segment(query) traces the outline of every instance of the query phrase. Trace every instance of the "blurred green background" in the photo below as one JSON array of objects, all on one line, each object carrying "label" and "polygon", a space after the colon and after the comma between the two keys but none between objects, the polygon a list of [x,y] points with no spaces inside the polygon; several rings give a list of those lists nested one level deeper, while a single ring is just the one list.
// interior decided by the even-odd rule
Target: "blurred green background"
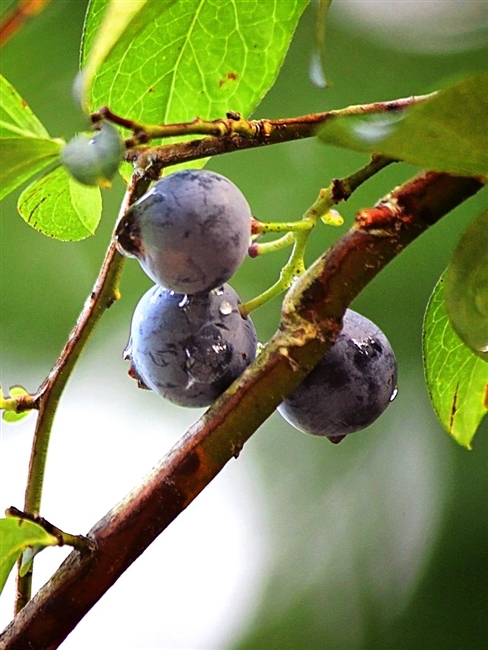
[{"label": "blurred green background", "polygon": [[[398,397],[382,418],[366,432],[349,438],[336,448],[322,440],[300,435],[275,415],[248,443],[264,481],[273,557],[255,613],[234,643],[236,648],[254,650],[433,648],[477,650],[488,646],[488,421],[481,426],[470,453],[460,448],[442,430],[431,411],[423,380],[421,352],[421,323],[427,300],[463,228],[488,202],[486,189],[447,217],[392,263],[358,298],[354,306],[384,329],[396,352],[400,368]],[[28,389],[34,390],[53,363],[94,282],[106,248],[123,190],[121,181],[104,194],[104,217],[95,237],[73,245],[50,240],[30,228],[16,213],[16,195],[0,203],[1,317],[2,384],[24,383],[20,370],[31,365]],[[477,38],[449,49],[449,39],[440,50],[421,52],[408,42],[402,50],[389,47],[384,34],[372,25],[351,24],[346,14],[334,10],[327,29],[329,89],[314,88],[308,77],[315,14],[311,6],[303,17],[277,83],[258,108],[254,117],[286,117],[432,91],[450,77],[488,68],[488,33],[479,20]],[[78,49],[86,2],[56,0],[2,49],[0,69],[32,107],[53,136],[70,137],[81,125],[70,92],[78,64]],[[230,177],[243,190],[259,220],[297,220],[332,178],[348,174],[366,162],[366,156],[324,146],[313,140],[236,153],[210,161],[209,167]],[[113,343],[113,355],[121,356],[120,330],[128,329],[133,306],[150,284],[136,263],[127,262],[122,283],[123,299],[107,313],[95,336],[96,343]],[[246,261],[232,283],[245,301],[268,287],[287,257],[283,253]],[[357,209],[369,206],[416,171],[405,164],[389,167],[361,188],[341,211],[349,225]],[[261,340],[268,340],[280,322],[278,300],[259,309],[254,318]],[[319,226],[308,248],[310,262],[342,233],[337,229]]]}]

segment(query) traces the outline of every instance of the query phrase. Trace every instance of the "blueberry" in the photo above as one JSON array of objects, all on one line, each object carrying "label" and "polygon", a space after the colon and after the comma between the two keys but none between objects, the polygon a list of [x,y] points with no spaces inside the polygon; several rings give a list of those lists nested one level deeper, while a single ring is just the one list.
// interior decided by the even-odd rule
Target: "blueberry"
[{"label": "blueberry", "polygon": [[109,187],[111,180],[117,171],[125,149],[124,144],[117,130],[110,123],[102,122],[100,129],[97,133],[80,133],[69,141],[62,150],[61,157],[63,164],[72,176],[80,183],[91,186]]},{"label": "blueberry", "polygon": [[255,357],[257,344],[256,332],[251,319],[242,317],[238,308],[240,301],[236,292],[228,284],[211,292],[191,295],[179,294],[156,285],[141,298],[134,312],[131,327],[131,334],[125,357],[131,360],[129,374],[138,380],[141,387],[149,388],[170,401],[183,406],[197,407],[208,406],[238,377]]},{"label": "blueberry", "polygon": [[153,281],[178,293],[192,294],[210,290],[222,285],[233,275],[244,259],[250,242],[251,210],[243,194],[231,181],[216,173],[204,170],[184,170],[168,175],[159,181],[131,207],[117,229],[116,240],[120,251],[127,255],[136,257],[144,270]]},{"label": "blueberry", "polygon": [[387,338],[374,323],[352,310],[347,310],[344,317],[342,330],[335,343],[306,378],[283,402],[278,408],[281,415],[296,428],[308,434],[328,437],[334,442],[340,442],[345,435],[363,429],[373,423],[383,412],[396,394],[397,372],[396,358]]}]

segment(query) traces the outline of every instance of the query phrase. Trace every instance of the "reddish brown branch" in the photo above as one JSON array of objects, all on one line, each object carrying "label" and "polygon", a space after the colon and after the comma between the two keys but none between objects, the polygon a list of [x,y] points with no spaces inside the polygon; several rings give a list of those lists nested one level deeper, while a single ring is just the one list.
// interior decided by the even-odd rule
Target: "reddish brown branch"
[{"label": "reddish brown branch", "polygon": [[48,5],[51,0],[18,0],[16,4],[3,15],[0,21],[0,46],[4,45],[6,41],[15,35],[24,25],[27,21],[37,15]]},{"label": "reddish brown branch", "polygon": [[93,556],[74,551],[51,579],[15,619],[0,639],[1,650],[50,650],[56,648],[89,610],[132,563],[205,487],[231,458],[237,455],[246,441],[282,400],[318,361],[337,336],[344,311],[353,299],[391,259],[395,257],[413,240],[451,210],[481,188],[481,183],[471,178],[451,177],[445,174],[427,173],[418,176],[396,190],[372,209],[361,211],[353,228],[319,259],[295,285],[285,300],[281,326],[262,354],[242,376],[183,437],[138,488],[94,526],[89,534],[98,549]]},{"label": "reddish brown branch", "polygon": [[[245,149],[254,148],[298,140],[315,136],[318,128],[331,119],[346,115],[360,115],[398,111],[431,98],[434,94],[361,105],[355,105],[342,109],[277,120],[264,119],[256,120],[246,120],[236,113],[227,113],[226,119],[204,120],[198,118],[186,123],[150,126],[137,123],[114,114],[107,106],[91,117],[96,120],[102,118],[108,119],[121,126],[133,130],[134,136],[126,141],[126,147],[131,150],[126,154],[126,160],[143,169],[155,179],[159,177],[162,169],[172,165]],[[190,135],[199,134],[206,137],[190,141],[151,147],[137,146],[153,139]]]}]

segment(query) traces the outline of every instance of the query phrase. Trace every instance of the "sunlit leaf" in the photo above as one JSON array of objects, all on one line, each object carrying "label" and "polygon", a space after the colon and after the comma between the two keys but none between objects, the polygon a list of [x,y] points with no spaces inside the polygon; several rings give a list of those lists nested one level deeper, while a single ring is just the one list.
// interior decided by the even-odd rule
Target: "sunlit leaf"
[{"label": "sunlit leaf", "polygon": [[28,137],[0,138],[0,200],[17,188],[34,175],[45,168],[59,157],[62,145],[61,140],[56,140]]},{"label": "sunlit leaf", "polygon": [[[49,135],[45,128],[26,103],[9,82],[0,74],[0,123],[10,124],[16,126],[18,130],[26,135],[43,139],[48,139]],[[4,137],[1,130],[0,131],[0,137]]]},{"label": "sunlit leaf", "polygon": [[9,391],[10,395],[12,398],[16,398],[26,396],[30,394],[28,392],[24,387],[17,385],[10,387]]},{"label": "sunlit leaf", "polygon": [[453,329],[446,312],[444,302],[444,282],[441,278],[435,288],[426,311],[424,322],[423,343],[424,365],[427,385],[435,412],[446,431],[461,445],[470,449],[472,440],[481,421],[486,414],[488,407],[488,364],[472,352],[461,340]]},{"label": "sunlit leaf", "polygon": [[25,102],[13,87],[4,77],[0,75],[0,200],[17,188],[35,174],[42,170],[55,160],[59,155],[63,142],[58,139],[50,139],[47,131]]},{"label": "sunlit leaf", "polygon": [[[148,0],[131,0],[131,3],[126,0],[111,0],[108,4],[105,2],[103,7],[100,5],[101,12],[93,18],[97,22],[100,20],[98,31],[90,33],[90,37],[93,37],[93,41],[85,44],[88,45],[89,54],[83,69],[83,77],[82,82],[84,86],[84,93],[91,85],[94,77],[99,67],[107,57],[110,51],[120,38],[129,25],[134,19]],[[93,11],[97,11],[94,7]]]},{"label": "sunlit leaf", "polygon": [[[18,422],[28,416],[32,412],[28,410],[18,413],[14,410],[7,409],[9,410],[3,410],[2,418],[5,422],[12,423]],[[29,395],[28,391],[21,386],[12,386],[9,390],[9,395],[12,400],[19,397],[23,397]],[[6,409],[7,405],[10,400],[4,401],[3,393],[2,395],[0,386],[0,405],[2,409]]]},{"label": "sunlit leaf", "polygon": [[[148,123],[178,122],[191,120],[197,116],[207,119],[222,117],[230,110],[248,115],[274,83],[300,16],[309,0],[247,0],[243,3],[224,0],[188,0],[184,2],[149,0],[130,23],[98,69],[88,100],[92,110],[107,104],[114,111],[130,118]],[[82,56],[82,66],[87,62],[94,35],[101,24],[109,0],[92,0],[86,20]]]},{"label": "sunlit leaf", "polygon": [[454,328],[464,343],[488,362],[488,210],[480,214],[467,229],[453,252],[445,277],[445,300],[447,312]]},{"label": "sunlit leaf", "polygon": [[325,142],[361,151],[378,153],[435,171],[467,175],[488,175],[488,130],[486,125],[488,112],[488,74],[482,72],[443,91],[422,103],[399,112],[372,114],[361,116],[340,116],[332,119],[319,130],[319,138]]},{"label": "sunlit leaf", "polygon": [[2,418],[6,423],[12,424],[18,422],[22,420],[26,417],[30,415],[31,411],[24,411],[20,413],[16,413],[15,411],[2,411]]},{"label": "sunlit leaf", "polygon": [[1,542],[0,565],[0,592],[2,591],[9,575],[19,556],[29,547],[44,547],[57,545],[59,543],[55,536],[49,534],[39,525],[33,522],[15,517],[9,517],[5,519],[0,519],[0,538]]},{"label": "sunlit leaf", "polygon": [[25,221],[39,231],[51,237],[65,241],[73,241],[83,239],[94,233],[100,219],[102,206],[100,189],[82,185],[70,177],[63,167],[58,167],[39,179],[25,190],[19,198],[18,209]]},{"label": "sunlit leaf", "polygon": [[15,124],[0,120],[0,140],[4,139],[13,138],[31,138],[32,134],[24,130]]}]

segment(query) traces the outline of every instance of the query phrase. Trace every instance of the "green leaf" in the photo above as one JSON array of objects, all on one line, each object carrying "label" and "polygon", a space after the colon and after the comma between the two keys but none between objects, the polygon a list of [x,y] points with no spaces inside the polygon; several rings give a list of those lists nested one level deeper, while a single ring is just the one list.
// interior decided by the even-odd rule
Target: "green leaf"
[{"label": "green leaf", "polygon": [[21,413],[17,413],[14,411],[3,411],[2,415],[2,419],[6,422],[12,424],[18,422],[22,420],[26,417],[30,415],[31,411],[25,411]]},{"label": "green leaf", "polygon": [[83,94],[85,94],[87,89],[91,86],[95,74],[100,66],[107,57],[113,47],[121,37],[124,32],[146,3],[148,0],[132,0],[130,3],[125,0],[110,0],[105,11],[101,12],[95,16],[95,20],[100,20],[99,27],[96,33],[92,31],[90,35],[93,39],[88,45],[88,50],[89,54],[83,72]]},{"label": "green leaf", "polygon": [[74,241],[86,238],[94,233],[100,219],[102,206],[100,189],[82,185],[76,181],[60,166],[34,182],[21,194],[18,204],[18,210],[25,221],[39,231],[51,237],[64,241]]},{"label": "green leaf", "polygon": [[[35,137],[43,139],[49,139],[49,134],[45,128],[26,103],[20,96],[12,85],[0,74],[0,123],[7,125],[14,125],[21,132],[27,136]],[[4,137],[2,133],[0,129],[0,137]]]},{"label": "green leaf", "polygon": [[39,525],[31,521],[14,517],[9,517],[5,519],[0,519],[0,538],[1,542],[0,565],[0,593],[1,593],[9,575],[19,556],[29,547],[43,547],[58,545],[58,540],[54,536],[49,534]]},{"label": "green leaf", "polygon": [[452,327],[446,312],[444,302],[444,282],[441,277],[435,288],[428,305],[424,319],[423,342],[424,366],[427,384],[434,410],[446,431],[461,445],[470,449],[472,440],[480,423],[488,409],[488,364],[472,352],[461,340]]},{"label": "green leaf", "polygon": [[[208,120],[222,117],[231,110],[248,116],[273,83],[279,71],[300,16],[309,0],[247,0],[241,3],[230,0],[197,0],[173,1],[149,0],[130,23],[99,65],[88,99],[90,109],[108,104],[113,111],[135,120],[153,124],[188,121],[198,116]],[[94,37],[103,20],[103,12],[109,0],[92,0],[87,14],[82,53],[82,66],[87,63]]]},{"label": "green leaf", "polygon": [[3,411],[2,418],[6,423],[14,423],[19,421],[30,415],[30,410],[25,411],[18,413],[11,407],[13,401],[17,398],[29,395],[28,391],[20,385],[10,387],[9,392],[9,398],[5,399],[0,386],[0,407]]},{"label": "green leaf", "polygon": [[35,174],[43,169],[59,157],[63,141],[58,140],[29,137],[0,138],[0,200],[17,188]]},{"label": "green leaf", "polygon": [[480,73],[439,93],[431,99],[396,113],[369,114],[362,116],[339,116],[332,119],[319,130],[319,138],[325,142],[356,150],[381,154],[435,171],[466,175],[488,175],[488,131],[487,127],[488,103],[488,74]]},{"label": "green leaf", "polygon": [[448,315],[454,328],[464,343],[483,359],[488,362],[488,209],[476,217],[464,233],[453,253],[445,277],[445,302]]},{"label": "green leaf", "polygon": [[16,125],[5,121],[0,120],[0,139],[15,138],[28,138],[33,136],[29,132],[25,131]]},{"label": "green leaf", "polygon": [[63,141],[56,139],[50,139],[47,131],[25,102],[13,87],[4,77],[0,75],[0,200],[21,185],[32,176],[46,167],[59,156]]}]

